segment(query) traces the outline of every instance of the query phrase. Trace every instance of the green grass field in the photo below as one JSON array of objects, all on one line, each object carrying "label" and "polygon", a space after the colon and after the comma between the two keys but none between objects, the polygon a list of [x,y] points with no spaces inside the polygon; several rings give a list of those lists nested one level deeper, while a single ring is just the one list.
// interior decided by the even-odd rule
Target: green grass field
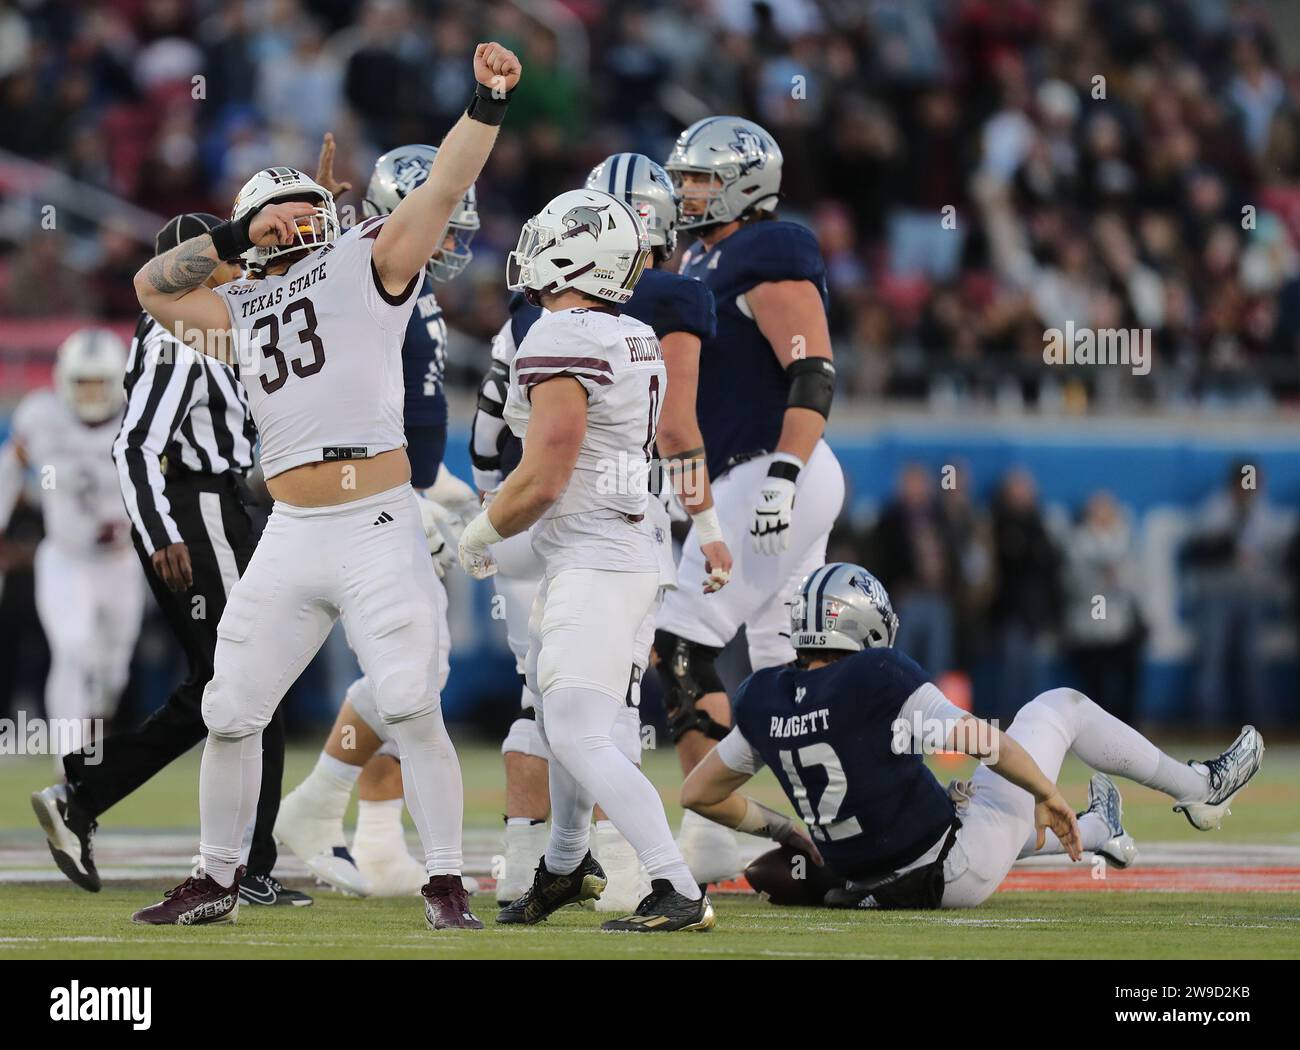
[{"label": "green grass field", "polygon": [[[717,894],[718,929],[710,933],[659,937],[602,935],[598,928],[601,915],[570,909],[538,929],[491,928],[495,900],[487,894],[475,898],[476,912],[490,924],[482,934],[428,932],[418,899],[353,900],[319,890],[315,906],[307,909],[241,909],[239,925],[192,929],[134,927],[128,915],[176,880],[116,881],[94,896],[61,881],[20,881],[22,873],[51,869],[27,796],[50,781],[47,759],[0,759],[0,958],[586,958],[932,958],[1300,958],[1300,892],[1128,892],[1102,882],[1085,891],[1000,892],[978,909],[960,912],[856,914],[772,907],[750,895]],[[1232,865],[1232,849],[1300,848],[1300,747],[1271,744],[1262,770],[1219,833],[1197,834],[1155,792],[1124,784],[1128,828],[1143,847],[1218,846],[1206,864]],[[191,753],[101,820],[101,859],[116,835],[197,831],[197,753]],[[462,745],[467,831],[485,843],[500,828],[500,760],[494,748]],[[675,758],[667,752],[649,752],[646,767],[670,804],[675,786]],[[1087,771],[1071,760],[1061,776],[1067,798],[1083,805]],[[287,760],[286,786],[296,783],[314,762],[314,750],[295,747]],[[767,775],[755,781],[755,794],[775,803],[780,798]],[[1168,745],[1175,756],[1200,755],[1206,748]],[[966,766],[943,766],[940,777],[960,775]],[[179,874],[189,858],[174,858]],[[1296,870],[1294,859],[1277,861]]]}]

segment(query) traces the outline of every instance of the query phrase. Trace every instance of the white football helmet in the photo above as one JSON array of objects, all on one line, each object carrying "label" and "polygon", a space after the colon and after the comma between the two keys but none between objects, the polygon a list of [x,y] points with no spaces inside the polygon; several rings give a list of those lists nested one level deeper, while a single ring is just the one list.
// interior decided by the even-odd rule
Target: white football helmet
[{"label": "white football helmet", "polygon": [[797,650],[836,650],[856,652],[866,648],[893,647],[900,621],[892,608],[888,593],[878,579],[861,566],[850,563],[828,563],[805,577],[790,605],[791,646]]},{"label": "white football helmet", "polygon": [[676,247],[680,200],[665,169],[641,153],[619,153],[608,157],[590,172],[586,181],[586,188],[602,190],[619,197],[633,208],[646,225],[649,240],[657,258],[663,262],[672,257]]},{"label": "white football helmet", "polygon": [[684,200],[698,194],[700,190],[684,188],[682,178],[686,172],[712,176],[705,209],[693,215],[684,206],[679,222],[680,229],[690,229],[711,226],[739,219],[752,210],[774,210],[779,196],[783,155],[773,137],[757,123],[739,117],[717,116],[698,121],[682,132],[664,166]]},{"label": "white football helmet", "polygon": [[75,332],[59,346],[53,374],[56,391],[82,421],[88,424],[98,424],[107,421],[119,412],[125,401],[123,382],[127,357],[126,349],[121,339],[110,330],[99,328],[87,328]]},{"label": "white football helmet", "polygon": [[512,290],[523,290],[532,302],[538,292],[555,293],[572,287],[593,297],[620,305],[628,301],[650,255],[650,244],[645,226],[635,211],[620,199],[602,191],[586,189],[563,192],[524,225],[516,248],[507,258],[507,286]]},{"label": "white football helmet", "polygon": [[[420,144],[412,144],[395,148],[378,158],[363,201],[363,212],[366,217],[390,214],[406,196],[425,182],[438,151],[436,147]],[[447,282],[459,275],[473,259],[470,242],[480,227],[475,188],[471,186],[452,213],[443,240],[444,246],[432,256],[427,265],[429,274],[438,282]],[[445,247],[447,236],[455,242],[452,248]]]},{"label": "white football helmet", "polygon": [[331,243],[339,235],[340,225],[333,197],[325,188],[300,171],[287,167],[274,167],[261,170],[245,183],[236,198],[232,212],[232,222],[271,203],[294,201],[318,202],[315,213],[298,217],[295,244],[267,247],[255,246],[242,254],[249,271],[260,274],[269,262],[278,257]]}]

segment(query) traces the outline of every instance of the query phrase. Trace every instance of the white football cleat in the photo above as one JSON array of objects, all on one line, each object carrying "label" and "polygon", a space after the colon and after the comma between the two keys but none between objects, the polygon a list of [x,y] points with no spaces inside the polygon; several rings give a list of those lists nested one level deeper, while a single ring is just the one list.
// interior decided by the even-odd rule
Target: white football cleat
[{"label": "white football cleat", "polygon": [[341,820],[321,815],[316,812],[308,793],[301,785],[282,799],[273,833],[275,841],[292,852],[317,880],[342,893],[364,897],[372,894],[373,886],[361,871],[347,847]]},{"label": "white football cleat", "polygon": [[720,883],[737,876],[744,866],[740,855],[737,832],[687,809],[683,816],[677,844],[696,882],[703,886],[713,883]]},{"label": "white football cleat", "polygon": [[540,860],[546,849],[549,833],[548,825],[545,821],[535,824],[506,824],[504,836],[504,851],[496,887],[496,898],[499,905],[504,908],[517,900],[532,887],[534,875]]},{"label": "white football cleat", "polygon": [[650,880],[632,846],[613,825],[602,821],[597,824],[592,845],[593,855],[605,872],[609,881],[594,905],[598,912],[615,912],[626,915],[634,912],[641,900],[651,893]]},{"label": "white football cleat", "polygon": [[1199,764],[1204,766],[1209,780],[1210,794],[1202,803],[1181,801],[1174,806],[1174,811],[1183,813],[1194,828],[1202,831],[1219,829],[1224,816],[1231,814],[1230,803],[1261,767],[1264,748],[1262,737],[1252,725],[1246,725],[1232,745],[1219,756]]},{"label": "white football cleat", "polygon": [[353,841],[352,854],[361,873],[372,886],[372,897],[398,897],[418,895],[430,878],[424,865],[411,856],[403,837],[366,835],[358,832]]},{"label": "white football cleat", "polygon": [[1111,836],[1093,852],[1104,857],[1116,869],[1126,869],[1137,859],[1137,848],[1133,838],[1122,827],[1122,799],[1116,784],[1104,773],[1095,773],[1089,783],[1089,807],[1080,816],[1090,812],[1095,813],[1105,821]]}]

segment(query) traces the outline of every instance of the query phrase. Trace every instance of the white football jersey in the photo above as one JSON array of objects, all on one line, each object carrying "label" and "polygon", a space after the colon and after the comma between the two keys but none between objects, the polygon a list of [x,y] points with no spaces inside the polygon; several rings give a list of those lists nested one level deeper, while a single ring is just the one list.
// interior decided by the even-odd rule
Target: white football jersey
[{"label": "white football jersey", "polygon": [[372,248],[387,215],[365,220],[294,264],[285,274],[229,283],[215,289],[226,301],[236,335],[236,364],[261,441],[261,462],[267,479],[305,463],[365,458],[404,446],[402,347],[422,274],[417,274],[401,296],[390,296],[380,283],[372,261]]},{"label": "white football jersey", "polygon": [[652,328],[629,316],[581,308],[543,313],[526,334],[512,361],[505,417],[513,432],[527,444],[531,389],[539,383],[563,375],[579,380],[588,395],[587,428],[573,474],[562,496],[547,510],[546,519],[601,511],[633,516],[645,514],[650,461],[667,379],[662,350]]},{"label": "white football jersey", "polygon": [[60,549],[77,554],[119,551],[130,544],[130,525],[122,499],[111,451],[122,417],[120,412],[101,424],[90,426],[80,420],[70,406],[51,390],[40,390],[27,395],[16,409],[12,422],[12,437],[22,446],[29,469],[37,474],[47,539]]}]

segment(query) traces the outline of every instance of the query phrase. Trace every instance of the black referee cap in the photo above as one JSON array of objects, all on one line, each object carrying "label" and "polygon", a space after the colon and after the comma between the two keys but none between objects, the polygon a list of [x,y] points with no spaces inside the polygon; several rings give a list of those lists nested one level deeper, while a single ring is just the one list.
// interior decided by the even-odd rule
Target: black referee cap
[{"label": "black referee cap", "polygon": [[181,243],[207,232],[223,221],[215,215],[204,213],[186,213],[177,216],[168,221],[155,238],[155,255],[160,255],[176,247]]}]

